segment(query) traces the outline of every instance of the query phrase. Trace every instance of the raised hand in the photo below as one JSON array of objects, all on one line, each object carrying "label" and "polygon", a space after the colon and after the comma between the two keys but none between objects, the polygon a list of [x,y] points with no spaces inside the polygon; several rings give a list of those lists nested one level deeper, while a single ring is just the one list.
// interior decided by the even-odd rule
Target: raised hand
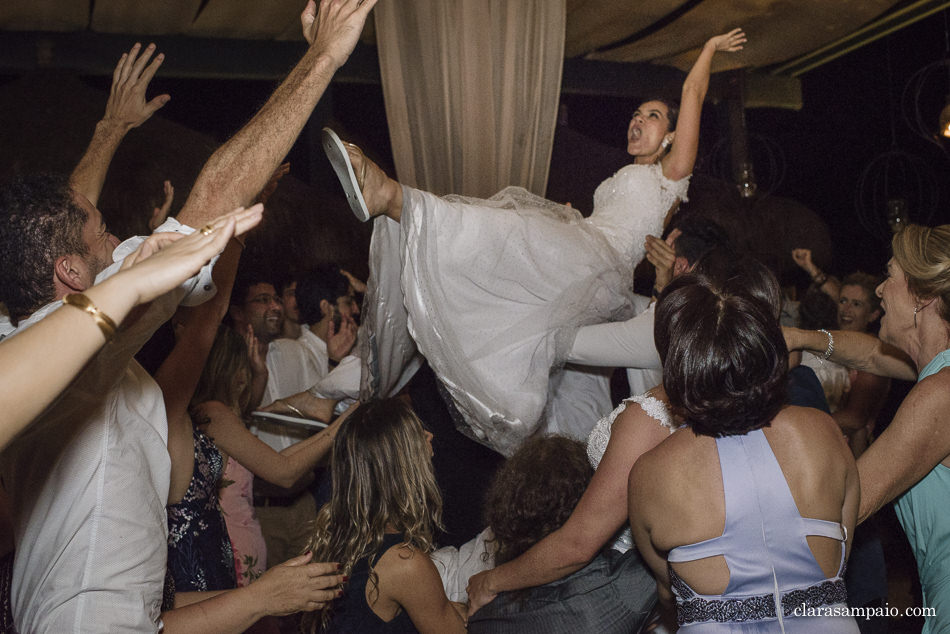
[{"label": "raised hand", "polygon": [[124,131],[137,127],[143,123],[170,100],[170,96],[166,94],[159,95],[147,102],[146,93],[149,83],[164,59],[164,55],[159,53],[150,64],[148,62],[155,50],[155,44],[149,44],[139,56],[141,45],[137,42],[128,53],[124,53],[117,64],[113,76],[113,80],[103,122],[118,126]]},{"label": "raised hand", "polygon": [[747,41],[747,37],[741,28],[736,28],[724,34],[712,37],[706,42],[706,46],[712,46],[716,51],[735,52],[743,49],[743,44]]},{"label": "raised hand", "polygon": [[807,273],[812,276],[816,274],[817,269],[812,260],[812,254],[810,249],[804,248],[796,248],[791,251],[791,255],[796,265],[803,269]]},{"label": "raised hand", "polygon": [[336,331],[334,322],[331,320],[328,326],[327,337],[327,350],[329,358],[336,362],[342,360],[352,349],[356,341],[358,328],[354,320],[350,316],[346,316],[341,320],[339,331]]},{"label": "raised hand", "polygon": [[367,289],[365,282],[360,280],[344,269],[340,269],[340,273],[348,280],[351,287],[355,293],[365,293]]},{"label": "raised hand", "polygon": [[174,188],[169,180],[165,180],[163,184],[163,189],[165,198],[161,207],[155,207],[149,220],[148,227],[152,232],[167,219],[174,197]]},{"label": "raised hand", "polygon": [[214,256],[222,251],[231,237],[245,232],[258,224],[262,217],[263,205],[256,205],[247,209],[241,208],[220,217],[208,225],[188,236],[175,233],[155,233],[148,237],[137,250],[127,257],[119,274],[127,277],[138,293],[138,304],[150,301],[177,286],[193,275]]},{"label": "raised hand", "polygon": [[253,376],[257,376],[268,372],[266,364],[267,345],[259,340],[254,333],[252,325],[248,324],[243,335],[248,351],[250,367]]},{"label": "raised hand", "polygon": [[275,192],[280,180],[290,171],[290,162],[285,162],[278,167],[271,176],[269,180],[262,190],[258,198],[259,203],[266,204],[271,195]]},{"label": "raised hand", "polygon": [[646,238],[645,247],[647,260],[654,265],[656,272],[655,289],[660,292],[672,279],[676,255],[673,246],[676,239],[680,234],[679,229],[673,229],[665,241],[649,234]]},{"label": "raised hand", "polygon": [[356,45],[370,11],[378,0],[322,0],[318,9],[313,0],[309,0],[300,17],[304,36],[310,44],[334,60],[338,68],[343,65]]}]

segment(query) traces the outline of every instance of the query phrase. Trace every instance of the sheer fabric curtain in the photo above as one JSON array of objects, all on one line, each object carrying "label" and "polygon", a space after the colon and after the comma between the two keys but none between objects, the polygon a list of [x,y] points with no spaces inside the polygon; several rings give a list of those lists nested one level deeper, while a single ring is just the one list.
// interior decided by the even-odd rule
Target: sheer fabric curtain
[{"label": "sheer fabric curtain", "polygon": [[565,0],[388,0],[377,5],[375,15],[384,96],[398,180],[403,183],[439,194],[453,193],[486,198],[508,185],[519,185],[539,195],[545,194],[559,99],[565,40]]}]

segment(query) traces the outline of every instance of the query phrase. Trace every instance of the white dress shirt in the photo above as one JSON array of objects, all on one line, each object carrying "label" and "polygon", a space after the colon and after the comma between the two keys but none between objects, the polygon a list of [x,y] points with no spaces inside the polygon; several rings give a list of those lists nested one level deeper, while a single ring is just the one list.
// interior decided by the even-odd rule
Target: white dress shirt
[{"label": "white dress shirt", "polygon": [[[269,404],[279,399],[303,392],[313,385],[321,376],[307,349],[296,340],[282,338],[273,340],[269,345],[266,360],[268,371],[268,380],[262,401],[263,406]],[[278,452],[310,436],[312,432],[291,427],[268,423],[256,422],[249,429],[259,438]]]},{"label": "white dress shirt", "polygon": [[297,340],[308,350],[321,376],[315,383],[307,388],[312,395],[318,398],[327,398],[337,400],[356,400],[359,395],[361,372],[361,361],[359,357],[352,354],[347,355],[339,362],[337,366],[331,369],[329,365],[329,356],[326,342],[306,327]]},{"label": "white dress shirt", "polygon": [[[13,575],[12,601],[15,624],[20,632],[158,632],[167,553],[166,510],[170,465],[167,447],[167,422],[161,390],[132,357],[187,295],[190,305],[206,300],[214,291],[209,267],[177,289],[155,300],[135,322],[121,327],[115,339],[105,345],[62,396],[0,455],[4,484],[12,499],[16,547]],[[117,262],[98,275],[97,282],[117,272],[122,260],[144,240],[134,238],[121,243],[112,256]],[[17,333],[62,306],[59,301],[46,305],[20,324]],[[170,218],[159,231],[193,232]]]}]

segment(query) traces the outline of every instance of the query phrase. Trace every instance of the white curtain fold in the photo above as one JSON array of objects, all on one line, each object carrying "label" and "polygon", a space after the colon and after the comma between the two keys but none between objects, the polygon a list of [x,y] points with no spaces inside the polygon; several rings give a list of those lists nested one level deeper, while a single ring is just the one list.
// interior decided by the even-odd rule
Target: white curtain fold
[{"label": "white curtain fold", "polygon": [[565,40],[565,0],[388,0],[377,5],[375,15],[383,89],[398,180],[405,184],[439,194],[454,193],[485,198],[508,185],[519,185],[539,195],[545,194],[559,99]]}]

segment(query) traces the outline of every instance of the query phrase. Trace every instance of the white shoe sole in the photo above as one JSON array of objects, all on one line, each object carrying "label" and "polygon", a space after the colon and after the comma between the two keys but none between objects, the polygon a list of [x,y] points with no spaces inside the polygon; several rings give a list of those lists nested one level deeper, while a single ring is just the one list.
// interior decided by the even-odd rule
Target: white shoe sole
[{"label": "white shoe sole", "polygon": [[322,131],[322,142],[325,154],[328,158],[333,169],[344,190],[348,204],[356,217],[362,222],[368,221],[371,217],[367,206],[361,192],[349,155],[344,144],[338,136],[332,129],[325,127]]}]

